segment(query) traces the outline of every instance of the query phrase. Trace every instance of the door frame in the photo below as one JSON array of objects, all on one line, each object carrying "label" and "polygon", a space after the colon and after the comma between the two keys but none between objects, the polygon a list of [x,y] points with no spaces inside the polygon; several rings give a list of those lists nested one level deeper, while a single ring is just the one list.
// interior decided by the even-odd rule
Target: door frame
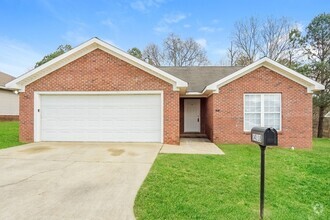
[{"label": "door frame", "polygon": [[157,94],[160,95],[161,102],[160,111],[161,109],[160,115],[161,113],[160,121],[161,129],[161,143],[164,143],[164,98],[163,91],[161,90],[148,90],[146,91],[35,91],[34,94],[34,110],[33,108],[34,114],[34,142],[40,142],[41,140],[41,116],[40,112],[41,104],[41,96],[44,95],[149,95],[147,94],[153,95]]},{"label": "door frame", "polygon": [[[201,114],[202,110],[201,107],[202,109],[201,105],[202,107],[202,102],[200,98],[185,98],[183,101],[183,132],[186,133],[201,133],[202,123],[202,118]],[[192,131],[186,131],[185,128],[185,118],[186,120],[185,115],[186,115],[185,108],[185,100],[187,100],[188,99],[195,100],[199,100],[199,131],[194,132]]]}]

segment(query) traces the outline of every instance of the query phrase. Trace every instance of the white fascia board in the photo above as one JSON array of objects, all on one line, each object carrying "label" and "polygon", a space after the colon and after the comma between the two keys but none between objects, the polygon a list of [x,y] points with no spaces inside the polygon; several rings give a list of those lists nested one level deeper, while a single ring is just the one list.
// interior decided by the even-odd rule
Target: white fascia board
[{"label": "white fascia board", "polygon": [[219,88],[231,82],[240,77],[241,77],[262,66],[264,66],[274,71],[279,74],[296,82],[301,85],[305,86],[307,88],[307,92],[310,93],[317,91],[324,90],[325,87],[319,83],[293,70],[270,59],[266,57],[265,57],[249,65],[218,81],[207,86],[203,91],[203,93],[207,91],[214,91],[212,92],[217,93],[219,92]]},{"label": "white fascia board", "polygon": [[273,70],[278,73],[306,87],[310,92],[324,90],[325,88],[325,86],[291,69],[268,58],[267,57],[267,61],[265,64],[266,67]]},{"label": "white fascia board", "polygon": [[0,86],[0,89],[5,90],[11,91],[15,91],[17,89],[13,88],[9,88],[5,86]]},{"label": "white fascia board", "polygon": [[[19,77],[12,81],[6,84],[6,87],[11,88],[17,89],[24,90],[25,85],[29,84],[28,78],[39,73],[40,75],[33,80],[33,81],[42,77],[53,71],[82,56],[90,52],[95,49],[101,49],[106,52],[116,57],[153,75],[173,85],[173,90],[179,90],[182,88],[188,87],[188,83],[169,74],[123,51],[97,38],[92,38],[92,39],[82,44],[44,64]],[[55,65],[56,65],[55,69],[50,68]],[[27,82],[23,81],[27,80]],[[71,59],[68,58],[71,57]]]}]

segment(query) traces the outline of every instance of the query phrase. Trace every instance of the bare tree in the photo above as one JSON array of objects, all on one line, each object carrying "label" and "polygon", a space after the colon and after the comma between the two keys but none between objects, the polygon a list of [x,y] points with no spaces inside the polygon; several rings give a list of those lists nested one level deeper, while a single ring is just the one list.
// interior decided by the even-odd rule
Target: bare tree
[{"label": "bare tree", "polygon": [[[232,39],[233,45],[228,50],[230,59],[234,65],[238,65],[237,62],[243,65],[247,65],[262,57],[267,57],[276,61],[284,61],[286,62],[293,57],[292,51],[293,42],[291,41],[290,34],[294,29],[295,25],[285,18],[274,18],[270,17],[263,21],[261,21],[254,17],[252,17],[245,21],[240,21],[236,23]],[[231,56],[235,54],[235,57]]]},{"label": "bare tree", "polygon": [[161,66],[161,63],[162,65],[164,59],[164,55],[163,53],[158,46],[152,43],[152,44],[147,45],[143,52],[143,59],[150,64],[156,66]]},{"label": "bare tree", "polygon": [[163,49],[159,48],[156,44],[149,44],[145,49],[143,53],[143,57],[150,63],[156,66],[166,65],[173,66],[198,66],[207,65],[210,63],[206,55],[206,51],[202,47],[201,45],[191,38],[184,40],[178,36],[174,34],[170,34],[163,42]]},{"label": "bare tree", "polygon": [[263,24],[260,33],[260,37],[259,48],[261,56],[265,56],[271,59],[276,61],[284,58],[288,54],[286,53],[290,48],[291,44],[290,43],[290,33],[294,28],[291,22],[287,19],[283,17],[278,19],[269,16]]},{"label": "bare tree", "polygon": [[231,48],[228,48],[227,56],[228,56],[231,67],[232,66],[238,65],[236,63],[236,61],[239,55],[239,51],[233,46],[233,42],[231,42],[230,47]]},{"label": "bare tree", "polygon": [[242,21],[236,22],[233,37],[233,42],[234,46],[243,57],[247,58],[246,61],[245,65],[247,65],[253,63],[256,59],[258,54],[258,50],[260,42],[259,27],[259,22],[256,17],[252,17],[246,21]]},{"label": "bare tree", "polygon": [[170,34],[164,41],[164,51],[166,59],[167,64],[171,66],[198,66],[210,64],[206,56],[206,52],[205,51],[201,46],[201,45],[191,38],[189,38],[186,40],[182,40],[179,36],[172,34]]}]

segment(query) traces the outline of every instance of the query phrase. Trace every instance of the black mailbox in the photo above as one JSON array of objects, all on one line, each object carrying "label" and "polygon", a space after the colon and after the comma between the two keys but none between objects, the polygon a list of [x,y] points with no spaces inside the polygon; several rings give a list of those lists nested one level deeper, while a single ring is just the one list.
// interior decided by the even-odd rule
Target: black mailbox
[{"label": "black mailbox", "polygon": [[276,129],[272,128],[262,127],[253,127],[251,130],[251,141],[256,143],[259,144],[261,152],[261,159],[260,180],[260,219],[263,220],[264,210],[264,203],[265,173],[265,154],[266,146],[277,146],[278,144],[278,137]]},{"label": "black mailbox", "polygon": [[272,128],[262,127],[253,127],[251,130],[251,141],[256,143],[262,146],[277,146],[278,144],[278,137],[276,129]]}]

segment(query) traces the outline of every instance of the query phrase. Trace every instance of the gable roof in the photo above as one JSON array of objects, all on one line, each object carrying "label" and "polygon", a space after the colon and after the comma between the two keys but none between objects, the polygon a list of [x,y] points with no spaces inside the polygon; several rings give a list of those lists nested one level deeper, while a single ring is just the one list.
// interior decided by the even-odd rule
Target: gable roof
[{"label": "gable roof", "polygon": [[202,92],[205,88],[207,86],[233,73],[243,68],[244,67],[238,66],[204,66],[182,67],[174,67],[164,66],[158,68],[174,76],[187,82],[188,84],[187,92]]},{"label": "gable roof", "polygon": [[16,78],[12,76],[2,72],[0,72],[0,89],[12,90],[10,89],[5,87],[6,83],[7,83],[15,79]]},{"label": "gable roof", "polygon": [[270,59],[265,57],[227,76],[207,86],[203,91],[204,95],[211,92],[219,92],[219,88],[241,77],[262,66],[266,67],[283,76],[294,81],[299,84],[307,88],[307,93],[312,93],[316,91],[324,90],[325,87],[321,84],[295,71]]},{"label": "gable roof", "polygon": [[188,85],[186,82],[151,65],[121,50],[97,38],[93,38],[63,54],[44,64],[24,74],[12,81],[6,84],[6,87],[16,89],[18,89],[24,92],[25,86],[33,82],[71,62],[96,49],[100,49],[130,64],[145,71],[150,74],[163,80],[173,85],[173,90],[177,91],[181,89],[185,89]]}]

